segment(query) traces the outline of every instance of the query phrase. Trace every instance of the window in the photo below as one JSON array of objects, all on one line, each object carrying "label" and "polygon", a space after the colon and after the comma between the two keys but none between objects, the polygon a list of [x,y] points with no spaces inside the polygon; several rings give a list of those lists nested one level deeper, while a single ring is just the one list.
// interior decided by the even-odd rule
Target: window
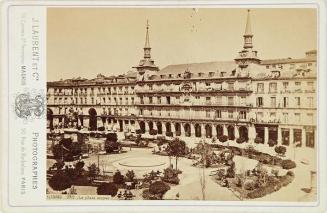
[{"label": "window", "polygon": [[257,92],[259,93],[263,93],[264,91],[264,83],[258,83],[257,86]]},{"label": "window", "polygon": [[91,101],[91,103],[94,104],[94,98],[92,96]]},{"label": "window", "polygon": [[288,90],[289,82],[283,82],[283,87],[284,91],[287,91]]},{"label": "window", "polygon": [[308,90],[310,91],[314,91],[314,82],[307,82]]},{"label": "window", "polygon": [[144,104],[144,99],[141,95],[140,99],[140,103],[143,104]]},{"label": "window", "polygon": [[221,118],[221,110],[216,110],[215,118],[216,117],[217,118]]},{"label": "window", "polygon": [[234,90],[234,83],[228,83],[228,90]]},{"label": "window", "polygon": [[211,97],[206,97],[206,104],[209,105],[211,104]]},{"label": "window", "polygon": [[131,104],[134,105],[134,97],[132,97],[131,100]]},{"label": "window", "polygon": [[266,65],[266,69],[269,69],[269,65]]},{"label": "window", "polygon": [[300,113],[295,113],[295,123],[297,123],[297,124],[301,122],[301,120]]},{"label": "window", "polygon": [[283,121],[284,123],[288,123],[288,113],[283,113]]},{"label": "window", "polygon": [[257,100],[257,107],[262,107],[263,105],[263,97],[258,97]]},{"label": "window", "polygon": [[153,97],[149,97],[149,104],[153,104]]},{"label": "window", "polygon": [[161,104],[161,97],[157,97],[157,103],[160,104]]},{"label": "window", "polygon": [[301,91],[301,82],[295,82],[295,91],[297,92]]},{"label": "window", "polygon": [[140,109],[139,114],[142,115],[143,115],[143,109]]},{"label": "window", "polygon": [[283,100],[283,106],[284,108],[288,107],[288,97],[284,97]]},{"label": "window", "polygon": [[271,97],[271,107],[274,107],[275,109],[276,105],[276,97]]},{"label": "window", "polygon": [[263,116],[263,112],[257,112],[257,120],[260,121],[262,120]]},{"label": "window", "polygon": [[233,111],[228,111],[228,118],[233,118]]},{"label": "window", "polygon": [[128,105],[129,103],[128,98],[125,98],[125,104]]},{"label": "window", "polygon": [[295,97],[295,103],[297,107],[300,107],[301,103],[300,101],[300,97]]},{"label": "window", "polygon": [[206,113],[206,117],[209,118],[210,118],[210,114],[211,114],[209,110],[207,110]]},{"label": "window", "polygon": [[241,106],[245,106],[246,104],[246,100],[245,102],[246,98],[245,96],[241,96],[240,99],[240,104]]},{"label": "window", "polygon": [[233,106],[234,104],[234,97],[228,97],[228,104],[229,106]]},{"label": "window", "polygon": [[217,96],[217,103],[218,105],[222,105],[222,96]]},{"label": "window", "polygon": [[167,96],[166,99],[167,104],[170,104],[170,96]]},{"label": "window", "polygon": [[239,114],[240,119],[246,119],[246,112],[244,111],[240,111]]},{"label": "window", "polygon": [[311,108],[313,107],[313,97],[307,97],[307,99],[308,107]]},{"label": "window", "polygon": [[314,123],[313,114],[314,113],[308,113],[307,115],[309,123],[312,124]]},{"label": "window", "polygon": [[269,92],[272,93],[276,93],[277,91],[277,83],[269,83]]}]

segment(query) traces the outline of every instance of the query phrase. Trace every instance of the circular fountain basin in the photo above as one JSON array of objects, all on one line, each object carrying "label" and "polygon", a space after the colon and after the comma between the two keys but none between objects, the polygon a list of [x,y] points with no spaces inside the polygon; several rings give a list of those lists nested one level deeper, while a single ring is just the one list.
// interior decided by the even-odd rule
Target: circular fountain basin
[{"label": "circular fountain basin", "polygon": [[132,158],[127,158],[117,161],[113,164],[117,169],[123,172],[127,172],[129,170],[133,170],[137,174],[135,175],[141,177],[146,173],[148,173],[152,171],[152,170],[156,171],[158,170],[162,171],[164,169],[168,166],[168,163],[163,160],[163,159],[151,157],[130,157]]}]

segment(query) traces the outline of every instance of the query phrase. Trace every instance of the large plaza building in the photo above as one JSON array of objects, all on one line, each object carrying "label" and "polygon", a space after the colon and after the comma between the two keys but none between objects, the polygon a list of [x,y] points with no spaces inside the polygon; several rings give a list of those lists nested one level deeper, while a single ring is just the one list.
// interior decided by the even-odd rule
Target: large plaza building
[{"label": "large plaza building", "polygon": [[91,131],[98,130],[134,131],[138,129],[147,135],[152,129],[157,130],[158,135],[168,135],[197,138],[218,138],[224,134],[232,140],[239,138],[251,141],[261,137],[260,143],[266,144],[270,141],[280,145],[290,146],[294,144],[303,147],[315,147],[316,121],[316,103],[317,53],[315,49],[302,54],[303,58],[294,59],[290,58],[262,60],[253,45],[253,35],[251,29],[250,12],[248,11],[245,30],[243,46],[236,57],[229,61],[217,61],[201,63],[175,64],[159,69],[152,58],[149,37],[149,26],[147,25],[143,59],[134,67],[135,71],[117,76],[106,76],[99,74],[93,79],[74,78],[47,83],[48,128],[65,128],[69,127],[86,128]]}]

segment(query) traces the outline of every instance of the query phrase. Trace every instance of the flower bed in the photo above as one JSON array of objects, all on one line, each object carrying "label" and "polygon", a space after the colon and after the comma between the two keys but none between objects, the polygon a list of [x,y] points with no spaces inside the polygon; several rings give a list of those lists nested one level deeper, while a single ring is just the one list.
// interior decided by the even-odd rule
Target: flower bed
[{"label": "flower bed", "polygon": [[281,188],[286,186],[293,181],[294,177],[294,173],[292,171],[288,171],[284,176],[278,176],[278,172],[272,171],[270,175],[265,168],[263,168],[261,163],[258,164],[252,171],[248,170],[245,174],[238,174],[234,176],[236,177],[231,178],[224,174],[223,170],[218,170],[216,174],[213,176],[215,181],[222,187],[227,187],[236,192],[240,198],[247,199],[252,199],[267,196],[265,195],[270,194],[281,189]]},{"label": "flower bed", "polygon": [[248,148],[243,148],[231,146],[225,146],[217,144],[211,144],[211,147],[220,150],[228,149],[233,151],[234,154],[246,157],[252,159],[254,159],[264,164],[272,165],[276,165],[281,167],[284,169],[292,169],[296,167],[296,163],[294,161],[287,159],[289,160],[284,160],[281,158],[276,156],[272,156],[266,153],[260,152],[256,150],[251,146],[246,147]]}]

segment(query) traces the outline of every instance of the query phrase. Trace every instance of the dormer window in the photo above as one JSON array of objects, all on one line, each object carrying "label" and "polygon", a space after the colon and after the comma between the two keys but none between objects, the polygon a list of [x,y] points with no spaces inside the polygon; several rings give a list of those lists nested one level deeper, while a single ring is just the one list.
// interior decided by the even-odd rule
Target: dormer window
[{"label": "dormer window", "polygon": [[209,77],[213,77],[214,76],[214,72],[209,72]]},{"label": "dormer window", "polygon": [[220,72],[220,76],[222,77],[225,77],[226,72]]},{"label": "dormer window", "polygon": [[236,72],[236,70],[233,70],[232,72],[232,76],[235,76]]}]

